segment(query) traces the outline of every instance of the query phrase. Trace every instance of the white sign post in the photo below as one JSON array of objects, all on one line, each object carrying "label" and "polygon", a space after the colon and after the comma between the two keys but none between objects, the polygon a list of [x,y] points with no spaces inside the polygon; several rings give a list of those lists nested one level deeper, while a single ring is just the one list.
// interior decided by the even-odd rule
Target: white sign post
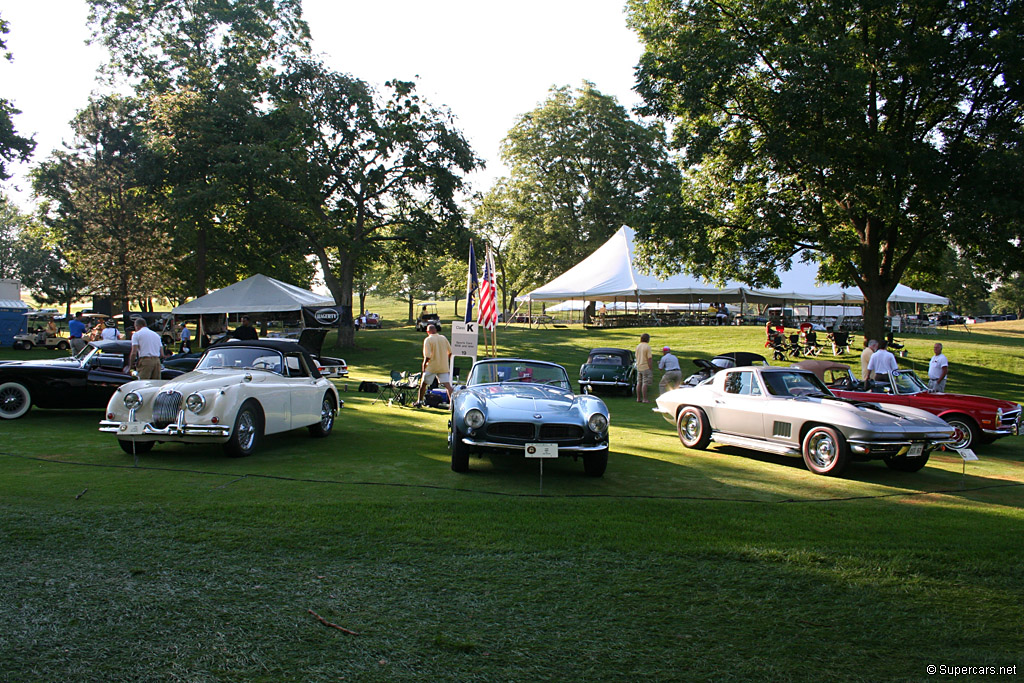
[{"label": "white sign post", "polygon": [[451,324],[451,337],[452,358],[450,372],[454,373],[454,359],[459,356],[472,358],[475,363],[478,351],[478,323],[472,322],[453,321]]},{"label": "white sign post", "polygon": [[525,450],[524,454],[526,458],[531,458],[538,459],[539,465],[539,488],[541,495],[543,492],[543,463],[545,459],[558,457],[558,445],[549,443],[529,443],[525,445]]}]

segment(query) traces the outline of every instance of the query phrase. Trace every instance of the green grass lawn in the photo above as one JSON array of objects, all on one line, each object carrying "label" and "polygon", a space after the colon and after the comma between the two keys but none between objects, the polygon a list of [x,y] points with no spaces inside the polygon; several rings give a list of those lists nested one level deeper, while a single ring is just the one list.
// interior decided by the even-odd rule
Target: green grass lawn
[{"label": "green grass lawn", "polygon": [[[541,495],[537,464],[509,457],[473,458],[469,475],[451,473],[446,451],[446,412],[372,404],[374,395],[354,392],[359,380],[417,368],[422,335],[405,326],[357,333],[357,348],[342,352],[353,371],[334,435],[325,440],[308,439],[304,431],[269,437],[253,458],[227,460],[217,447],[161,445],[136,462],[96,428],[99,415],[88,411],[32,411],[23,419],[3,424],[0,445],[0,681],[634,680],[954,680],[927,674],[927,665],[1023,667],[1021,534],[1024,529],[1024,458],[1019,437],[979,449],[980,461],[964,466],[957,455],[937,454],[919,474],[894,473],[879,463],[854,463],[839,480],[811,475],[798,460],[717,447],[701,453],[682,449],[671,425],[631,399],[611,396],[612,453],[605,477],[588,479],[572,460],[546,464]],[[973,332],[905,339],[916,368],[925,367],[934,339],[942,340],[952,364],[948,389],[1024,400],[1024,327],[978,328]],[[634,346],[640,331],[572,329],[500,329],[499,352],[562,361],[573,376],[591,346]],[[649,329],[657,348],[669,344],[683,359],[762,346],[760,328],[685,328]],[[321,624],[310,611],[358,636]]]}]

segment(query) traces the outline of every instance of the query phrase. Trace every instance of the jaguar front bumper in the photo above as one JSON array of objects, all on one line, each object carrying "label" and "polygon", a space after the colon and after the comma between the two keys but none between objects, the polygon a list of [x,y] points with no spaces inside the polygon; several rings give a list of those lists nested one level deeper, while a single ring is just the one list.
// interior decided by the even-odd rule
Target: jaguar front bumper
[{"label": "jaguar front bumper", "polygon": [[185,423],[172,423],[163,428],[156,427],[149,423],[133,421],[122,422],[111,420],[104,420],[100,422],[99,432],[112,433],[129,440],[134,437],[206,437],[226,439],[230,435],[231,427],[227,425],[193,425]]}]

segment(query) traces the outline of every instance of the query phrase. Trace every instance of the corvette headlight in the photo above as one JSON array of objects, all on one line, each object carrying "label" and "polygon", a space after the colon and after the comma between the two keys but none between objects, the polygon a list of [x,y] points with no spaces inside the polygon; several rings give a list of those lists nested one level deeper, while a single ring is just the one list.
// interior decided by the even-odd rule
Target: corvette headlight
[{"label": "corvette headlight", "polygon": [[194,413],[198,414],[205,408],[206,402],[205,398],[200,393],[191,393],[185,400],[185,405],[188,410]]},{"label": "corvette headlight", "polygon": [[130,410],[135,410],[143,405],[143,400],[140,394],[134,391],[128,393],[124,398],[124,406]]},{"label": "corvette headlight", "polygon": [[603,414],[595,413],[588,419],[588,426],[590,430],[596,433],[602,433],[608,428],[608,419]]},{"label": "corvette headlight", "polygon": [[485,419],[483,413],[478,409],[470,409],[465,415],[465,421],[468,427],[475,429],[479,428],[484,425]]}]

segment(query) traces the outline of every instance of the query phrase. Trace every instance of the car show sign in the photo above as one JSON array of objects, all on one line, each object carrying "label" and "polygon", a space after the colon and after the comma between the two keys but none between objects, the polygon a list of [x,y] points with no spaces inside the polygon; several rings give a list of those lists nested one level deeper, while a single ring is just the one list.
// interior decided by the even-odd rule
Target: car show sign
[{"label": "car show sign", "polygon": [[451,344],[453,357],[459,356],[470,357],[476,360],[478,351],[478,323],[472,322],[453,321],[451,325]]},{"label": "car show sign", "polygon": [[342,306],[306,306],[302,308],[303,327],[337,327],[338,323],[342,316]]},{"label": "car show sign", "polygon": [[524,454],[526,458],[558,458],[558,443],[530,443],[525,445],[525,452]]}]

